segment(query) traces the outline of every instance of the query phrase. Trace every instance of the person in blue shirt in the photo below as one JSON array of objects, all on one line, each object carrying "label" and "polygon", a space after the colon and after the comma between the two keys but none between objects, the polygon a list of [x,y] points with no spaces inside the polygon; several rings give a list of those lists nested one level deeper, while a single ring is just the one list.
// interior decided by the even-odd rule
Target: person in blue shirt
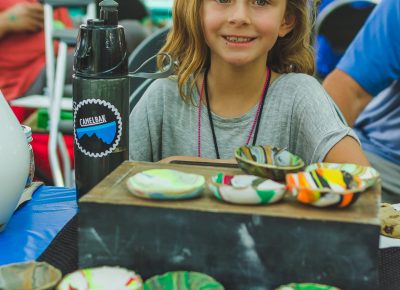
[{"label": "person in blue shirt", "polygon": [[329,74],[324,81],[323,85],[342,111],[348,123],[353,127],[361,141],[368,158],[373,167],[380,171],[383,183],[382,200],[389,202],[400,202],[400,35],[399,31],[400,25],[400,0],[382,0],[376,7],[356,37],[350,45],[334,71]]}]

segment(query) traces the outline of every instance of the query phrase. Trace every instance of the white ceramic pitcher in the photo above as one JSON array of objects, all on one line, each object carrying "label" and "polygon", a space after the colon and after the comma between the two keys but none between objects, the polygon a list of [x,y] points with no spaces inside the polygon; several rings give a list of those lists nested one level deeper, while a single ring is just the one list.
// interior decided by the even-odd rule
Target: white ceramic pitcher
[{"label": "white ceramic pitcher", "polygon": [[4,230],[6,225],[14,211],[24,189],[29,171],[30,158],[29,153],[28,144],[22,128],[0,90],[0,232]]}]

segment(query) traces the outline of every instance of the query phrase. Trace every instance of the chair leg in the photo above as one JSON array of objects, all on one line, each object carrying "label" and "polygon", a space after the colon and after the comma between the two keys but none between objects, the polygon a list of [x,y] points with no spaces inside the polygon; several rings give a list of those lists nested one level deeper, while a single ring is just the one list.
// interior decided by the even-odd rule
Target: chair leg
[{"label": "chair leg", "polygon": [[67,148],[62,134],[60,132],[58,135],[58,145],[60,150],[61,156],[63,163],[64,181],[64,185],[67,187],[71,187],[75,185],[73,185],[72,174],[72,169]]},{"label": "chair leg", "polygon": [[49,150],[49,155],[50,165],[55,185],[58,186],[64,186],[64,182],[61,169],[60,168],[60,164],[58,159],[57,148],[58,131],[60,116],[61,98],[62,98],[65,81],[66,62],[67,56],[67,51],[68,47],[65,42],[60,42],[58,52],[57,62],[52,102],[50,108],[50,117]]}]

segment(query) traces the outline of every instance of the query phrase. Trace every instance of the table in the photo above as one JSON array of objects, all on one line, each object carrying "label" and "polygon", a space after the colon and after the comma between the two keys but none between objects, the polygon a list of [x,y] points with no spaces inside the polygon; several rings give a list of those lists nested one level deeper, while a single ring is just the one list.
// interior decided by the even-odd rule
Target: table
[{"label": "table", "polygon": [[[36,260],[45,261],[55,266],[61,270],[64,275],[78,268],[78,251],[77,247],[78,231],[78,218],[77,220],[78,207],[76,201],[76,189],[46,186],[41,186],[34,194],[31,200],[16,212],[11,219],[5,231],[0,234],[0,265],[31,260]],[[380,250],[379,268],[380,284],[380,290],[387,290],[400,289],[400,247],[391,247]]]},{"label": "table", "polygon": [[[72,225],[75,221],[75,232],[77,228],[76,218],[73,219],[78,212],[78,208],[76,200],[76,191],[72,188],[41,186],[34,193],[31,200],[19,208],[11,218],[5,230],[0,235],[0,265],[33,260],[39,260],[42,255],[49,256],[48,259],[52,258],[52,253],[55,249],[50,252],[53,244],[61,234],[65,235],[65,233],[68,229],[67,225]],[[63,263],[67,263],[70,258],[65,256]],[[65,251],[65,249],[61,249],[60,257]],[[59,242],[56,246],[61,244]],[[77,247],[75,242],[75,248]]]}]

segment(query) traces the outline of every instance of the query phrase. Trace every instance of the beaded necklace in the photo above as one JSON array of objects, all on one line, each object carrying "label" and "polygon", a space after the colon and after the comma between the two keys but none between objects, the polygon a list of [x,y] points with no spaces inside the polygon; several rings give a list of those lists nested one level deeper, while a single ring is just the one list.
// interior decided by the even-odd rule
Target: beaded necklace
[{"label": "beaded necklace", "polygon": [[[198,157],[201,157],[201,108],[203,93],[204,92],[206,99],[207,108],[210,125],[212,133],[214,146],[216,154],[217,159],[220,159],[220,156],[214,126],[209,102],[207,81],[208,71],[208,67],[205,71],[202,85],[200,94],[200,98],[198,108]],[[259,101],[256,114],[253,121],[246,143],[248,145],[255,129],[253,141],[252,145],[256,144],[261,117],[263,109],[271,78],[271,71],[269,67],[267,67],[267,71],[266,78],[264,84],[264,88]]]}]

